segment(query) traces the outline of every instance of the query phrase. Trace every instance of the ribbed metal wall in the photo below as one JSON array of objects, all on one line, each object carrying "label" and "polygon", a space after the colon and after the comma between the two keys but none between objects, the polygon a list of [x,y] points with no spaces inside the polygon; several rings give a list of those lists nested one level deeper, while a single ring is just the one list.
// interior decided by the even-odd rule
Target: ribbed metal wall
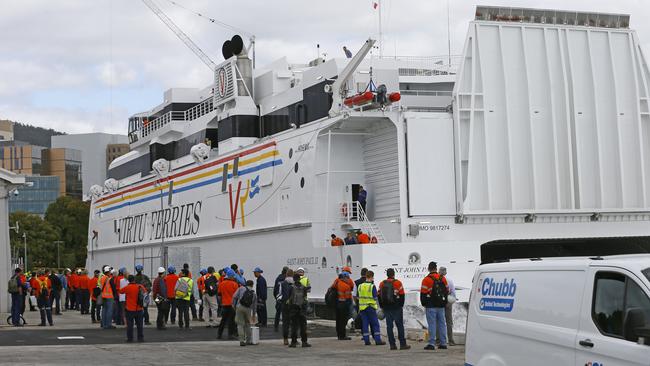
[{"label": "ribbed metal wall", "polygon": [[371,219],[394,218],[399,216],[399,187],[398,164],[398,150],[396,128],[391,124],[381,124],[364,139],[364,147],[363,145],[365,170],[372,173],[366,173],[367,190],[369,197],[368,202],[374,202],[374,209],[369,210]]},{"label": "ribbed metal wall", "polygon": [[648,108],[648,86],[650,75],[634,30],[516,23],[474,22],[470,26],[459,78],[454,90],[457,138],[463,194],[459,199],[463,213],[499,213],[645,210],[650,207],[650,186],[648,181],[650,172],[650,112]]}]

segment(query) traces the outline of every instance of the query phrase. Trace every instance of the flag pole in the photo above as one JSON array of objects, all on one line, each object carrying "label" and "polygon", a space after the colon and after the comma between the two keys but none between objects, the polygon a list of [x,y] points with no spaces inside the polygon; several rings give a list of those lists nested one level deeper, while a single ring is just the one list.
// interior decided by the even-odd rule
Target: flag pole
[{"label": "flag pole", "polygon": [[382,1],[378,0],[378,6],[379,26],[379,48],[380,58],[383,57],[383,42],[382,21]]}]

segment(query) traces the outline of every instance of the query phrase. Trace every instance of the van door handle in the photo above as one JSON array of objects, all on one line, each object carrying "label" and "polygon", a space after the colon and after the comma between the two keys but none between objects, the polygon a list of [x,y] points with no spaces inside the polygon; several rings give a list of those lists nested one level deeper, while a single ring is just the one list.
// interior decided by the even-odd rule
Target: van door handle
[{"label": "van door handle", "polygon": [[593,348],[594,346],[594,344],[591,340],[587,339],[585,340],[583,340],[579,341],[579,345],[583,346],[584,347]]}]

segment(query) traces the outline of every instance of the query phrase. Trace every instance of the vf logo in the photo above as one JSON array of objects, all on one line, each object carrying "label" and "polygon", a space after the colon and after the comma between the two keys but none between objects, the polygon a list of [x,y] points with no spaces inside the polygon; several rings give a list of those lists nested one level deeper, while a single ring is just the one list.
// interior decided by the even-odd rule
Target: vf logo
[{"label": "vf logo", "polygon": [[221,98],[225,97],[226,93],[226,73],[225,68],[220,68],[217,73],[217,92]]}]

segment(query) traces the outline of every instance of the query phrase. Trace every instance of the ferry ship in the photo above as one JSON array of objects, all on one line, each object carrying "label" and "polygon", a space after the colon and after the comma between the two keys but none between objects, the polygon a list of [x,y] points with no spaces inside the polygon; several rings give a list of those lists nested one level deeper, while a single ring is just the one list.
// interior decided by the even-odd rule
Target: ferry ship
[{"label": "ferry ship", "polygon": [[[473,273],[482,260],[482,245],[489,242],[650,236],[650,72],[635,31],[630,29],[627,15],[479,6],[469,26],[462,56],[430,58],[371,56],[374,40],[369,39],[352,58],[316,59],[304,64],[290,64],[285,58],[253,69],[249,50],[238,35],[224,44],[224,61],[214,68],[214,80],[204,89],[170,89],[164,93],[164,103],[128,119],[131,151],[110,164],[109,177],[103,187],[93,186],[89,229],[88,268],[141,263],[150,274],[159,266],[189,264],[193,269],[238,263],[249,275],[259,265],[270,280],[285,266],[304,268],[311,281],[314,301],[321,299],[342,266],[352,266],[355,278],[363,266],[372,270],[382,279],[384,269],[393,267],[409,292],[417,292],[430,260],[446,267],[456,286],[459,302],[468,302]],[[332,247],[329,238],[361,230],[377,243]],[[361,204],[357,196],[362,185],[367,193],[367,204]]]}]

